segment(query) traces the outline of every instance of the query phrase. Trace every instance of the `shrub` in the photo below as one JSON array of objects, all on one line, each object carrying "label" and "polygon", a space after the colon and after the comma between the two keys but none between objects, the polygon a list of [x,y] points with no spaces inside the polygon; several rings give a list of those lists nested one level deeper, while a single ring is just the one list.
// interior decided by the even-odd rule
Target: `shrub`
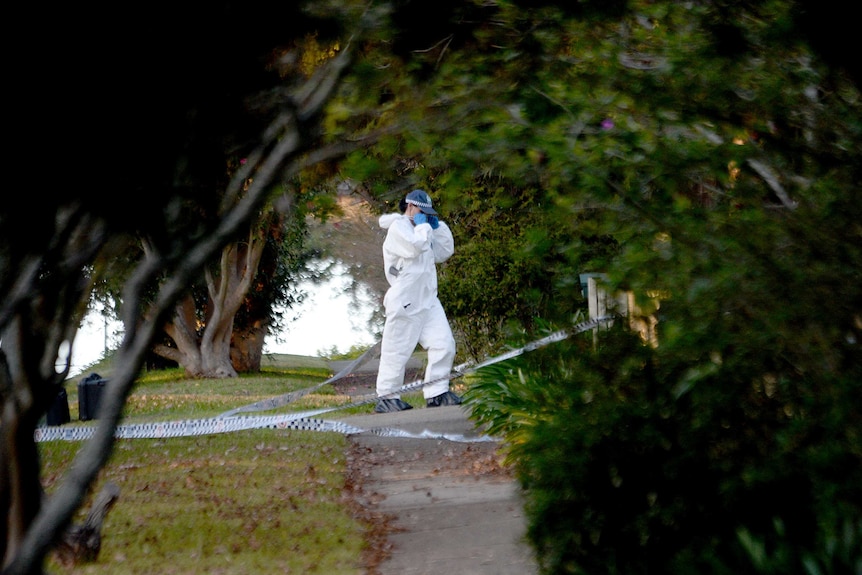
[{"label": "shrub", "polygon": [[[718,363],[672,360],[618,326],[598,334],[596,349],[590,333],[479,371],[466,395],[475,418],[506,439],[508,454],[524,491],[529,522],[528,537],[535,550],[543,573],[805,573],[814,574],[859,573],[862,566],[862,471],[860,467],[860,425],[852,381],[764,380],[756,370],[731,372]],[[700,370],[691,384],[693,368]]]}]

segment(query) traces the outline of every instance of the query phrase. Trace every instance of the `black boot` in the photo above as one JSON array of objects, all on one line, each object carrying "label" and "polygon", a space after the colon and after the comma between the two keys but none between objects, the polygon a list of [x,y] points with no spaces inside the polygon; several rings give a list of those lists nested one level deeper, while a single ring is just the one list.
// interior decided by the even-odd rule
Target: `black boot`
[{"label": "black boot", "polygon": [[460,397],[450,391],[443,392],[444,393],[434,397],[426,399],[426,407],[432,407],[447,406],[460,405],[462,402]]},{"label": "black boot", "polygon": [[390,398],[388,399],[378,399],[377,403],[374,410],[377,413],[386,413],[402,411],[412,409],[412,405],[405,402],[398,398]]}]

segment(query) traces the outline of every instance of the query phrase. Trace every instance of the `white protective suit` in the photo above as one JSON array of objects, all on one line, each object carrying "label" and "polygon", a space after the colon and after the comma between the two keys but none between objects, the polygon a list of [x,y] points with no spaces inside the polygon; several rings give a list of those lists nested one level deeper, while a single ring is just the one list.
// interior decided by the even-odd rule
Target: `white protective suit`
[{"label": "white protective suit", "polygon": [[[384,303],[386,317],[382,339],[380,363],[376,387],[378,397],[393,393],[405,384],[405,367],[418,342],[427,352],[428,361],[424,382],[450,376],[455,356],[456,344],[446,316],[437,294],[436,263],[446,261],[454,252],[454,241],[450,228],[441,220],[437,229],[425,222],[414,227],[409,217],[401,214],[385,214],[379,218],[380,227],[388,230],[383,246],[384,271],[390,287],[385,294]],[[448,378],[422,388],[426,400],[449,391]],[[400,394],[393,394],[391,398],[398,398]]]}]

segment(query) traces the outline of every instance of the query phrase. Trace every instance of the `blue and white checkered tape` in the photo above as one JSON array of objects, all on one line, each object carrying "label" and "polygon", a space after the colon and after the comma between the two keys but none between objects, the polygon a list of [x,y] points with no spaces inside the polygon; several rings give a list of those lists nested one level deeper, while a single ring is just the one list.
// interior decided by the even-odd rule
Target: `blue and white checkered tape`
[{"label": "blue and white checkered tape", "polygon": [[[441,438],[457,441],[497,441],[494,437],[469,438],[458,435],[439,434],[426,431],[418,434],[391,428],[362,429],[340,421],[320,419],[315,416],[367,404],[388,396],[373,396],[344,405],[288,414],[261,416],[235,416],[241,412],[270,410],[287,404],[348,374],[379,348],[379,343],[334,376],[315,386],[231,410],[213,418],[183,420],[121,425],[115,428],[115,437],[119,439],[141,439],[197,436],[266,428],[337,432],[344,434],[354,434],[369,432],[390,437]],[[451,380],[555,342],[562,341],[571,335],[584,332],[612,319],[612,315],[578,323],[571,329],[558,331],[518,348],[476,364],[468,362],[455,367],[449,376],[426,382],[419,380],[402,386],[393,396],[444,380]],[[36,429],[34,438],[36,442],[61,440],[72,441],[88,440],[95,432],[95,425],[62,426],[40,427]]]}]

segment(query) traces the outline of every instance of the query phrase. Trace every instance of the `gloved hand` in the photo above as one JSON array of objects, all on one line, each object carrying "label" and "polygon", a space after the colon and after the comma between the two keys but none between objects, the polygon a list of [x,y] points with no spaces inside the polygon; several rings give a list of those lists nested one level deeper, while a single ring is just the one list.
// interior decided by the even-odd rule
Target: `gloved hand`
[{"label": "gloved hand", "polygon": [[437,217],[435,216],[428,216],[427,219],[428,223],[431,225],[432,229],[437,229],[439,226],[439,221]]},{"label": "gloved hand", "polygon": [[423,223],[428,223],[428,219],[425,213],[419,212],[413,216],[413,221],[414,225],[419,225]]}]

